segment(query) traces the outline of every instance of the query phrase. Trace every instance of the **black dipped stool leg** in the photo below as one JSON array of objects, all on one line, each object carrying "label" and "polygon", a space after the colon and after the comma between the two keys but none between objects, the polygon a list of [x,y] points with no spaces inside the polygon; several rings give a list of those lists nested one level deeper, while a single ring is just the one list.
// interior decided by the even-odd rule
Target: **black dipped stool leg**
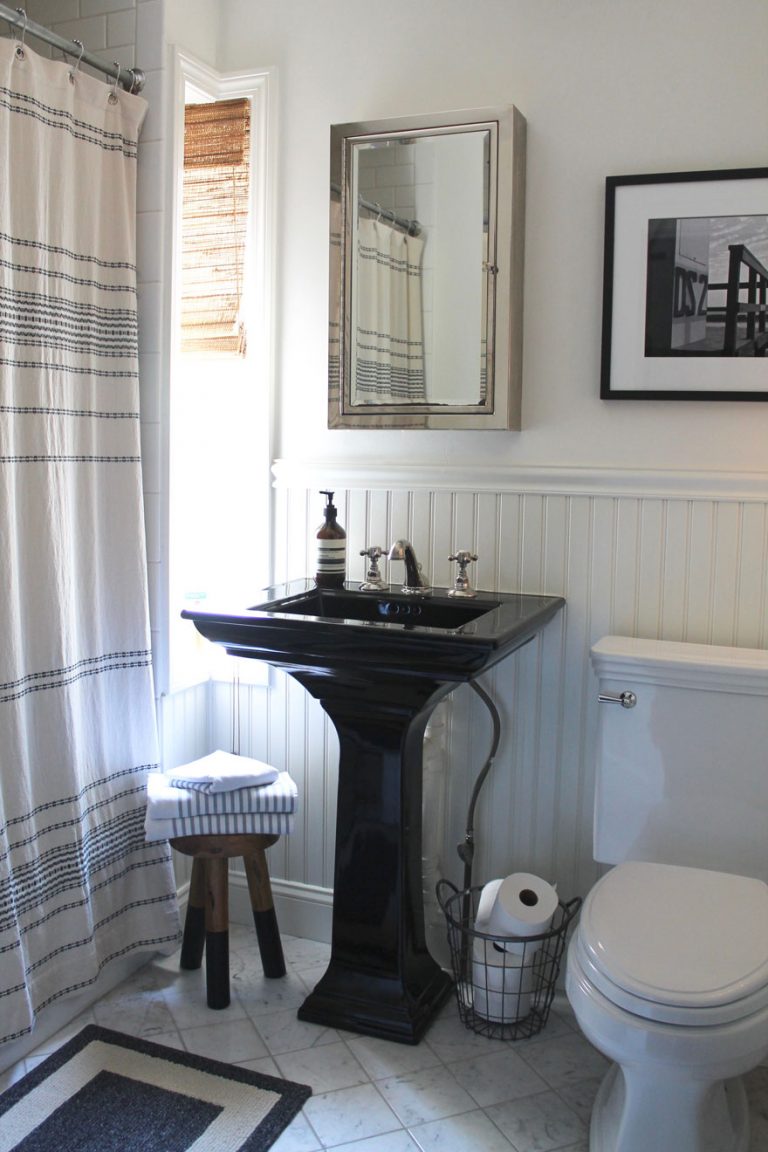
[{"label": "black dipped stool leg", "polygon": [[205,940],[207,1005],[213,1009],[224,1009],[230,1004],[229,970],[228,895],[228,861],[225,857],[206,860],[207,898],[205,910]]},{"label": "black dipped stool leg", "polygon": [[286,971],[271,889],[265,851],[280,838],[275,834],[200,834],[170,839],[170,844],[175,850],[193,858],[189,897],[180,962],[182,968],[199,969],[205,951],[206,967],[207,1005],[214,1009],[224,1009],[230,1004],[228,906],[228,863],[230,858],[243,857],[255,925],[265,975],[274,978],[284,976]]},{"label": "black dipped stool leg", "polygon": [[269,978],[279,978],[285,975],[286,970],[266,859],[263,849],[258,849],[250,856],[244,857],[244,864],[258,942],[265,976]]},{"label": "black dipped stool leg", "polygon": [[206,889],[205,860],[196,857],[192,863],[192,868],[187,909],[185,919],[180,961],[180,968],[187,970],[200,969],[205,945],[205,921]]}]

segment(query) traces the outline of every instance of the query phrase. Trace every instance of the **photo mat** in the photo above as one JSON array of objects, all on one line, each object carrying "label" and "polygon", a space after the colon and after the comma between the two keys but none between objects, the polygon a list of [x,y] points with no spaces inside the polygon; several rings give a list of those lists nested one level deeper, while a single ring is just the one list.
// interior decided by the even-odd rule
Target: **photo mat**
[{"label": "photo mat", "polygon": [[601,397],[605,399],[768,400],[768,168],[731,171],[609,177],[606,183],[606,210]]}]

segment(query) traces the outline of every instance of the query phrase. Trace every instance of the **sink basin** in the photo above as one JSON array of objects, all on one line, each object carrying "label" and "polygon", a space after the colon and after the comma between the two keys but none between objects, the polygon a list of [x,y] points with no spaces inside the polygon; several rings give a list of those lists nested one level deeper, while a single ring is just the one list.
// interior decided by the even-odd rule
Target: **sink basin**
[{"label": "sink basin", "polygon": [[280,666],[318,700],[338,731],[339,751],[331,958],[327,971],[297,1012],[302,1020],[404,1043],[417,1043],[451,991],[451,980],[428,953],[424,929],[421,846],[423,741],[427,720],[438,701],[531,640],[565,604],[561,597],[479,592],[474,599],[451,597],[446,590],[436,590],[428,597],[408,595],[393,587],[366,593],[351,583],[340,589],[318,589],[310,579],[266,589],[255,605],[240,611],[186,609],[181,615],[193,621],[199,633],[233,653]]},{"label": "sink basin", "polygon": [[340,589],[318,589],[312,580],[300,580],[266,589],[257,603],[239,612],[187,608],[181,615],[193,621],[202,635],[236,655],[246,655],[293,668],[368,670],[379,676],[391,673],[401,676],[425,675],[439,681],[468,680],[532,638],[564,604],[560,597],[480,592],[472,599],[450,597],[447,590],[436,589],[428,598],[404,594],[396,587],[365,593],[351,583]]},{"label": "sink basin", "polygon": [[408,628],[418,627],[457,629],[498,607],[499,600],[472,600],[444,597],[436,599],[391,593],[377,593],[342,590],[322,590],[318,588],[294,598],[290,596],[262,605],[255,605],[256,610],[368,623],[373,622],[398,624]]}]

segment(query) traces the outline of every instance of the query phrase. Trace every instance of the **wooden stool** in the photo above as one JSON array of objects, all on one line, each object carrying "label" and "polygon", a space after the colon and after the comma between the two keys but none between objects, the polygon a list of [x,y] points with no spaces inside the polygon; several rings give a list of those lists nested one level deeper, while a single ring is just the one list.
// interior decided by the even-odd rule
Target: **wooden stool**
[{"label": "wooden stool", "polygon": [[194,835],[170,839],[171,846],[182,854],[193,857],[188,906],[185,919],[180,965],[182,969],[199,969],[205,950],[207,1003],[211,1009],[223,1009],[230,1004],[229,969],[228,860],[234,857],[243,857],[257,937],[265,976],[275,978],[284,976],[286,971],[276,915],[274,908],[265,850],[279,839],[278,835],[254,834],[229,835]]}]

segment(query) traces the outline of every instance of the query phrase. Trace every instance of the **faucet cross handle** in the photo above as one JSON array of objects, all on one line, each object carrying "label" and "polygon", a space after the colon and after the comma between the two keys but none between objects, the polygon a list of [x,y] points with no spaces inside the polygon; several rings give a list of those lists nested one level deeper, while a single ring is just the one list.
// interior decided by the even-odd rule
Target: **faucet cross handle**
[{"label": "faucet cross handle", "polygon": [[379,559],[383,556],[383,550],[376,545],[360,551],[360,555],[368,557],[368,563],[365,580],[360,586],[360,591],[377,591],[385,586],[378,564]]},{"label": "faucet cross handle", "polygon": [[449,592],[450,596],[473,598],[477,594],[471,587],[466,571],[469,563],[478,559],[478,555],[466,550],[458,550],[457,552],[449,556],[449,561],[457,561],[458,567],[454,588]]}]

